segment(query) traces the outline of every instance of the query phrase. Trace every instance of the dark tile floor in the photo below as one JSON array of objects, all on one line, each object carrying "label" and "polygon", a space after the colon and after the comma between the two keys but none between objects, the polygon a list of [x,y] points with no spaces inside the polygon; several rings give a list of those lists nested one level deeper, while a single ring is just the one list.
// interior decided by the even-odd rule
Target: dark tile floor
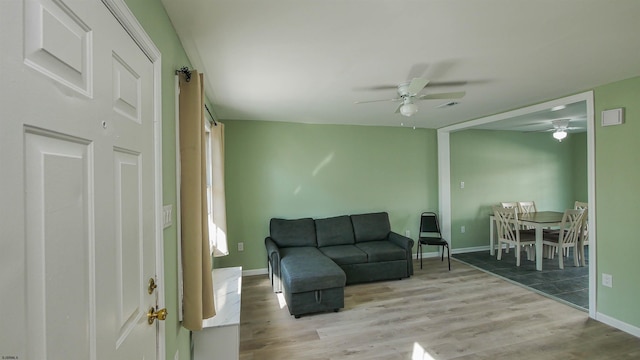
[{"label": "dark tile floor", "polygon": [[587,310],[589,306],[589,293],[588,246],[585,250],[587,262],[585,267],[575,267],[573,260],[573,250],[568,258],[564,258],[564,270],[559,269],[558,258],[550,259],[543,259],[543,271],[535,271],[535,261],[526,261],[526,254],[522,252],[521,266],[517,268],[513,250],[509,253],[503,253],[502,260],[498,261],[495,256],[491,256],[488,251],[455,254],[451,257],[473,266],[539,292],[547,296],[565,301],[576,307]]}]

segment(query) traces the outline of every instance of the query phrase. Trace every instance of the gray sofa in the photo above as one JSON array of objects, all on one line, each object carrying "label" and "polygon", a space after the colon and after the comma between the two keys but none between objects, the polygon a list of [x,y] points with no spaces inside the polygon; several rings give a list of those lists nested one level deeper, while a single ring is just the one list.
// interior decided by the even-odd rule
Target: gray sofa
[{"label": "gray sofa", "polygon": [[344,306],[344,286],[348,284],[394,279],[400,279],[413,276],[412,255],[413,240],[391,231],[387,212],[374,213],[318,219],[307,218],[291,220],[272,218],[270,224],[270,234],[265,240],[268,259],[269,274],[274,292],[282,292],[289,308],[289,312],[297,318],[303,314],[326,311],[337,311]]}]

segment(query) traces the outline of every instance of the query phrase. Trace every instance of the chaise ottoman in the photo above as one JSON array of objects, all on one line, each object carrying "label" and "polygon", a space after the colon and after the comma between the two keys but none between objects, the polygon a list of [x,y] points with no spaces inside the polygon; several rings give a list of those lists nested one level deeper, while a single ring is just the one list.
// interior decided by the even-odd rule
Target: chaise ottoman
[{"label": "chaise ottoman", "polygon": [[283,292],[290,314],[298,318],[303,314],[328,311],[337,311],[344,306],[344,288],[346,284],[346,276],[343,270],[337,264],[327,257],[319,249],[312,247],[281,248],[281,272]]}]

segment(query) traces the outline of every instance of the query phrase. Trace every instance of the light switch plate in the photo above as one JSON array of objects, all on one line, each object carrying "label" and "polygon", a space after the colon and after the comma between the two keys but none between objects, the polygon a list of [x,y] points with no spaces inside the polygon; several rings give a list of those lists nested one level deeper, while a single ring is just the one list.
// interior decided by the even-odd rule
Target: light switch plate
[{"label": "light switch plate", "polygon": [[167,228],[171,226],[172,226],[172,204],[168,204],[170,205],[165,205],[163,208],[163,228]]}]

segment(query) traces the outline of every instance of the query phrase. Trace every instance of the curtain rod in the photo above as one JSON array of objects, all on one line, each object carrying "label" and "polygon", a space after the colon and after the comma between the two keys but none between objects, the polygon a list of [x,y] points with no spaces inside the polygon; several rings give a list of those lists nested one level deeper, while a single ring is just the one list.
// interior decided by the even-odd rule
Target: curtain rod
[{"label": "curtain rod", "polygon": [[205,108],[209,114],[213,122],[214,126],[217,126],[218,125],[215,119],[211,113],[207,105],[205,103]]},{"label": "curtain rod", "polygon": [[177,75],[181,74],[180,73],[184,74],[186,82],[190,82],[191,78],[191,69],[190,71],[188,67],[181,67],[181,68],[176,70],[175,73]]},{"label": "curtain rod", "polygon": [[[191,70],[189,70],[189,68],[185,66],[175,71],[175,74],[178,75],[182,73],[185,77],[186,82],[190,82],[191,78]],[[214,126],[217,126],[217,123],[211,112],[206,104],[205,103],[205,108],[211,118],[213,122]]]}]

